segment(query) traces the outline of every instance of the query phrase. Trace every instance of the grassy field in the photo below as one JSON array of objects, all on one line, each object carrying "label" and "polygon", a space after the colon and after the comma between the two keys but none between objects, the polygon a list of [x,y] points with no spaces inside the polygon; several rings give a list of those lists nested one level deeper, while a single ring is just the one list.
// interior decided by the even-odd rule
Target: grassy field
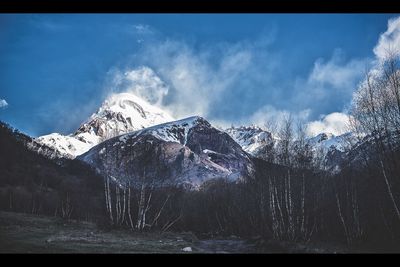
[{"label": "grassy field", "polygon": [[189,233],[136,233],[129,231],[102,231],[97,228],[95,224],[84,222],[65,222],[56,218],[9,212],[0,212],[0,253],[189,253],[182,249],[190,246],[193,252],[205,252],[200,248],[195,247],[199,242],[193,234]]}]

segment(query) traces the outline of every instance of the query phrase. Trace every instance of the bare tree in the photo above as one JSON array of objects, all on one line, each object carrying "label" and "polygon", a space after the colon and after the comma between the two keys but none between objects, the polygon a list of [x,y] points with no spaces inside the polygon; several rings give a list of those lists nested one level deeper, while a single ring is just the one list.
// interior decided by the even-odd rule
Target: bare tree
[{"label": "bare tree", "polygon": [[400,221],[399,199],[395,198],[393,186],[399,180],[399,166],[398,157],[396,157],[396,144],[398,143],[400,135],[400,79],[399,54],[389,50],[386,59],[382,61],[378,68],[372,71],[368,71],[364,82],[356,92],[353,102],[352,115],[354,119],[352,123],[353,129],[363,134],[371,134],[374,141],[375,152],[386,188],[396,214]]},{"label": "bare tree", "polygon": [[66,194],[65,198],[62,199],[61,204],[61,214],[62,218],[66,219],[70,219],[71,216],[73,211],[73,208],[70,196],[69,197],[69,193],[66,193]]}]

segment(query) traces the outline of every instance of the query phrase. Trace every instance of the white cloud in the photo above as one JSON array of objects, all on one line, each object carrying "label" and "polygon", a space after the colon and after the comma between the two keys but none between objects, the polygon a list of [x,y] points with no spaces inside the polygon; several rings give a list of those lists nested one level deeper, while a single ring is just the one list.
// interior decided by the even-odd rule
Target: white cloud
[{"label": "white cloud", "polygon": [[149,26],[151,25],[141,24],[135,24],[137,25],[133,25],[133,28],[136,33],[141,34],[151,34],[155,31]]},{"label": "white cloud", "polygon": [[8,107],[8,104],[6,100],[4,99],[0,99],[0,109],[4,109]]},{"label": "white cloud", "polygon": [[303,108],[312,108],[314,113],[324,110],[329,106],[334,107],[339,106],[341,110],[345,104],[348,103],[352,96],[354,90],[362,78],[365,69],[368,63],[368,59],[356,59],[346,60],[341,50],[336,50],[328,61],[325,61],[321,58],[315,61],[314,65],[307,79],[298,78],[294,85],[296,92],[291,99],[292,103],[298,105]]},{"label": "white cloud", "polygon": [[400,17],[395,17],[397,18],[393,18],[388,21],[388,26],[386,31],[380,35],[378,43],[373,50],[378,60],[383,60],[387,56],[387,52],[391,50],[399,55],[400,51]]},{"label": "white cloud", "polygon": [[280,127],[280,123],[290,116],[294,122],[300,121],[298,122],[303,122],[307,120],[310,113],[310,109],[305,109],[300,111],[296,113],[293,113],[287,110],[278,109],[271,105],[265,105],[252,114],[252,115],[244,120],[250,123],[258,125],[263,126],[271,124],[278,128]]},{"label": "white cloud", "polygon": [[347,62],[342,62],[344,61],[344,57],[341,50],[335,50],[333,55],[329,61],[325,62],[321,59],[318,59],[315,63],[312,71],[308,79],[308,83],[322,86],[329,85],[335,88],[340,89],[353,89],[354,83],[356,81],[360,78],[360,74],[362,74],[366,66],[366,60],[361,60],[353,59]]},{"label": "white cloud", "polygon": [[[206,47],[198,50],[184,42],[173,40],[168,40],[144,47],[133,61],[138,64],[150,66],[153,71],[150,71],[157,74],[152,76],[153,82],[148,85],[148,77],[136,77],[138,72],[138,68],[131,68],[125,71],[128,75],[123,77],[117,72],[117,79],[125,80],[130,79],[134,84],[143,83],[147,84],[144,86],[140,86],[133,90],[138,95],[153,98],[158,105],[167,110],[176,118],[181,118],[193,115],[208,116],[212,107],[215,102],[221,99],[223,93],[232,88],[234,85],[248,70],[252,63],[254,51],[251,44],[219,44],[219,49],[214,47]],[[215,61],[216,53],[218,61]],[[139,83],[139,79],[144,80]]]},{"label": "white cloud", "polygon": [[114,70],[111,72],[113,76],[112,85],[113,91],[122,92],[130,92],[148,101],[148,102],[157,106],[161,106],[163,98],[168,94],[169,88],[152,69],[142,66],[135,69],[127,71],[124,73],[118,70]]},{"label": "white cloud", "polygon": [[311,122],[307,124],[306,132],[310,136],[314,136],[321,133],[331,133],[337,135],[343,134],[349,131],[349,115],[343,113],[335,112],[322,117],[321,120]]}]

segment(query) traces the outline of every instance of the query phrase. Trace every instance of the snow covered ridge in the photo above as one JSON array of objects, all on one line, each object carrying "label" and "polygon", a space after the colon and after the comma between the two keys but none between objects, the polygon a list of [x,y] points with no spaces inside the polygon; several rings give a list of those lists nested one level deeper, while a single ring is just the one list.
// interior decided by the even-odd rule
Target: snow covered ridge
[{"label": "snow covered ridge", "polygon": [[274,139],[271,133],[257,126],[242,126],[237,128],[233,127],[226,129],[225,132],[229,134],[245,151],[251,154],[256,156],[264,146],[274,144]]},{"label": "snow covered ridge", "polygon": [[206,120],[199,116],[193,116],[184,119],[165,123],[146,128],[145,129],[123,135],[119,137],[119,141],[125,142],[129,138],[140,135],[145,134],[149,134],[161,140],[168,142],[176,142],[181,144],[186,145],[188,133],[190,129],[197,125],[202,124],[208,127],[212,127]]},{"label": "snow covered ridge", "polygon": [[73,158],[89,150],[93,146],[89,143],[83,142],[71,136],[66,136],[56,133],[51,134],[47,135],[36,138],[35,140],[37,143],[46,145],[48,147],[52,148],[60,153],[64,157],[69,158]]},{"label": "snow covered ridge", "polygon": [[[330,133],[321,133],[314,137],[307,138],[305,141],[310,147],[316,157],[321,157],[324,163],[323,168],[338,170],[341,163],[350,151],[355,148],[356,145],[361,139],[351,132],[349,132],[338,136],[336,136]],[[268,131],[260,127],[252,125],[254,126],[250,126],[232,127],[225,130],[243,149],[245,151],[255,157],[267,160],[270,160],[269,156],[271,151],[278,147],[280,140],[278,137],[274,136]],[[297,144],[295,140],[293,144]]]},{"label": "snow covered ridge", "polygon": [[338,136],[336,136],[330,133],[322,133],[317,135],[317,136],[307,139],[308,144],[309,144],[315,149],[321,149],[326,150],[333,149],[333,148],[341,152],[345,152],[351,149],[359,140],[353,133],[349,132]]},{"label": "snow covered ridge", "polygon": [[[248,126],[232,127],[225,130],[244,150],[254,156],[258,156],[258,153],[261,152],[263,147],[268,145],[270,146],[274,144],[279,143],[279,139],[266,130],[260,127],[252,125],[254,126]],[[339,151],[344,152],[348,150],[357,143],[358,139],[350,132],[349,132],[342,135],[336,136],[331,133],[321,133],[314,137],[308,138],[307,137],[306,141],[314,150],[318,149],[322,149],[326,151],[333,148]]]},{"label": "snow covered ridge", "polygon": [[166,112],[131,93],[114,94],[107,98],[102,105],[86,122],[81,125],[75,133],[66,136],[56,133],[51,134],[39,137],[35,139],[38,143],[43,144],[58,151],[64,157],[73,158],[84,153],[94,146],[110,138],[123,134],[142,129],[159,124],[174,120],[174,118]]}]

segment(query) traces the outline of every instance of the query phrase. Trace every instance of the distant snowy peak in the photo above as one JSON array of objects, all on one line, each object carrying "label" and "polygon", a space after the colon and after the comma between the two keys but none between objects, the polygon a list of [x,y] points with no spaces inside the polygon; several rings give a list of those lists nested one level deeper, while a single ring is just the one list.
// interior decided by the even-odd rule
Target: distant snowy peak
[{"label": "distant snowy peak", "polygon": [[254,126],[249,126],[233,127],[226,129],[225,132],[229,134],[242,148],[244,150],[252,155],[256,156],[262,152],[265,148],[270,146],[274,144],[274,139],[271,133],[265,130],[260,127],[252,125]]},{"label": "distant snowy peak", "polygon": [[120,93],[112,95],[105,100],[100,108],[84,123],[80,126],[76,132],[70,135],[66,136],[55,133],[36,138],[36,141],[60,152],[61,157],[73,158],[84,153],[94,146],[104,141],[117,136],[174,120],[175,119],[166,112],[131,93]]},{"label": "distant snowy peak", "polygon": [[341,152],[344,152],[348,150],[357,143],[358,140],[355,135],[354,135],[350,132],[337,136],[331,133],[321,133],[314,137],[308,139],[307,142],[312,147],[315,149],[321,149],[327,152],[332,149],[335,149]]},{"label": "distant snowy peak", "polygon": [[98,110],[98,111],[91,116],[88,121],[81,125],[74,135],[74,137],[84,142],[89,143],[94,145],[100,142],[119,135],[138,130],[159,124],[174,120],[175,119],[166,112],[131,93],[118,93],[110,96]]},{"label": "distant snowy peak", "polygon": [[[267,147],[272,148],[274,144],[279,143],[279,138],[274,136],[268,131],[260,127],[254,125],[252,126],[248,126],[232,127],[225,130],[245,151],[255,156],[259,156],[260,152],[265,150]],[[333,148],[339,151],[343,152],[351,148],[359,140],[350,132],[337,136],[331,133],[321,133],[314,137],[307,138],[306,141],[314,150],[323,149],[325,153],[329,150]]]},{"label": "distant snowy peak", "polygon": [[[337,136],[331,133],[321,133],[316,136],[307,138],[305,140],[317,158],[322,158],[324,163],[322,168],[330,170],[338,170],[341,163],[346,156],[355,146],[359,140],[356,135],[350,132]],[[255,157],[267,160],[273,160],[270,154],[279,153],[279,149],[280,139],[261,127],[255,126],[246,127],[245,125],[240,127],[232,127],[225,130],[245,151]]]}]

